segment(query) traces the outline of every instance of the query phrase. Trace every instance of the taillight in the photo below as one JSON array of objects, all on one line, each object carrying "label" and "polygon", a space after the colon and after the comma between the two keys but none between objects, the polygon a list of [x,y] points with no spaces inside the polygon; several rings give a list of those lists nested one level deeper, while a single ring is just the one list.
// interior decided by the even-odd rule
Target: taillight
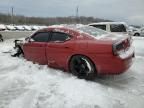
[{"label": "taillight", "polygon": [[131,40],[132,39],[128,38],[124,40],[116,43],[114,44],[113,45],[113,54],[116,56],[126,51],[126,49],[127,51],[131,44]]},{"label": "taillight", "polygon": [[115,44],[113,46],[113,54],[116,56],[120,54],[120,49],[119,51],[117,46],[119,45]]}]

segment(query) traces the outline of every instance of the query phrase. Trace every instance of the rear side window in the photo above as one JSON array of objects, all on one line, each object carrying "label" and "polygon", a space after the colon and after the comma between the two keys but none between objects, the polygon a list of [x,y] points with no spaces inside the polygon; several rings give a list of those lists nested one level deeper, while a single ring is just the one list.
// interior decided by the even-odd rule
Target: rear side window
[{"label": "rear side window", "polygon": [[62,42],[70,39],[70,36],[68,34],[57,32],[53,32],[52,34],[51,41],[58,41]]},{"label": "rear side window", "polygon": [[126,32],[126,27],[122,24],[111,24],[110,26],[111,32]]},{"label": "rear side window", "polygon": [[49,32],[40,32],[38,33],[37,33],[33,36],[32,37],[33,40],[37,42],[47,42],[49,38]]},{"label": "rear side window", "polygon": [[107,31],[106,30],[106,25],[89,25],[100,29]]}]

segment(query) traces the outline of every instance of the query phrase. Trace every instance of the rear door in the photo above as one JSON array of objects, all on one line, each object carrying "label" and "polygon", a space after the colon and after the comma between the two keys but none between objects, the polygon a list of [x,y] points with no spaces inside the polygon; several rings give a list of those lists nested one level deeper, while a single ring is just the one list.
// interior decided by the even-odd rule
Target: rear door
[{"label": "rear door", "polygon": [[31,61],[41,64],[47,64],[46,51],[46,46],[49,38],[49,34],[51,33],[48,32],[38,32],[31,37],[31,41],[25,44],[23,48],[24,52],[24,54],[25,58]]},{"label": "rear door", "polygon": [[49,66],[51,66],[57,68],[63,68],[66,64],[67,59],[70,54],[73,50],[72,43],[71,45],[72,36],[69,35],[65,33],[57,32],[52,32],[51,34],[51,38],[46,48],[46,52]]}]

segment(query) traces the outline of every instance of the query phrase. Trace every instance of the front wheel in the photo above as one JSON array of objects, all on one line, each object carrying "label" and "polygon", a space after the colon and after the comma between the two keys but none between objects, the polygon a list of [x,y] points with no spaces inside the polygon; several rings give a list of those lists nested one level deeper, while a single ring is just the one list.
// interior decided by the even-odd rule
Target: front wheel
[{"label": "front wheel", "polygon": [[91,80],[95,79],[96,75],[96,70],[94,65],[90,59],[84,56],[78,55],[73,57],[72,58],[70,61],[69,68],[71,73],[75,75],[79,78],[82,79]]}]

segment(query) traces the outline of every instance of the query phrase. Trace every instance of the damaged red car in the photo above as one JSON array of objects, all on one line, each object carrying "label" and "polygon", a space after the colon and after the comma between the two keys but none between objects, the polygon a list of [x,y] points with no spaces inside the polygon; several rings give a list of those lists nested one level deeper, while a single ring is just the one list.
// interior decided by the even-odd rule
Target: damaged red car
[{"label": "damaged red car", "polygon": [[16,46],[18,46],[19,52],[13,56],[15,56],[21,54],[23,54],[26,59],[42,65],[47,65],[50,67],[64,70],[65,71],[70,72],[75,75],[79,78],[89,79],[93,79],[99,74],[119,74],[125,72],[132,64],[132,60],[134,56],[134,50],[132,46],[132,40],[130,36],[126,35],[115,35],[96,28],[84,25],[64,25],[62,26],[52,26],[36,31],[34,34],[27,38],[25,42],[19,42],[21,43],[16,42]]}]

